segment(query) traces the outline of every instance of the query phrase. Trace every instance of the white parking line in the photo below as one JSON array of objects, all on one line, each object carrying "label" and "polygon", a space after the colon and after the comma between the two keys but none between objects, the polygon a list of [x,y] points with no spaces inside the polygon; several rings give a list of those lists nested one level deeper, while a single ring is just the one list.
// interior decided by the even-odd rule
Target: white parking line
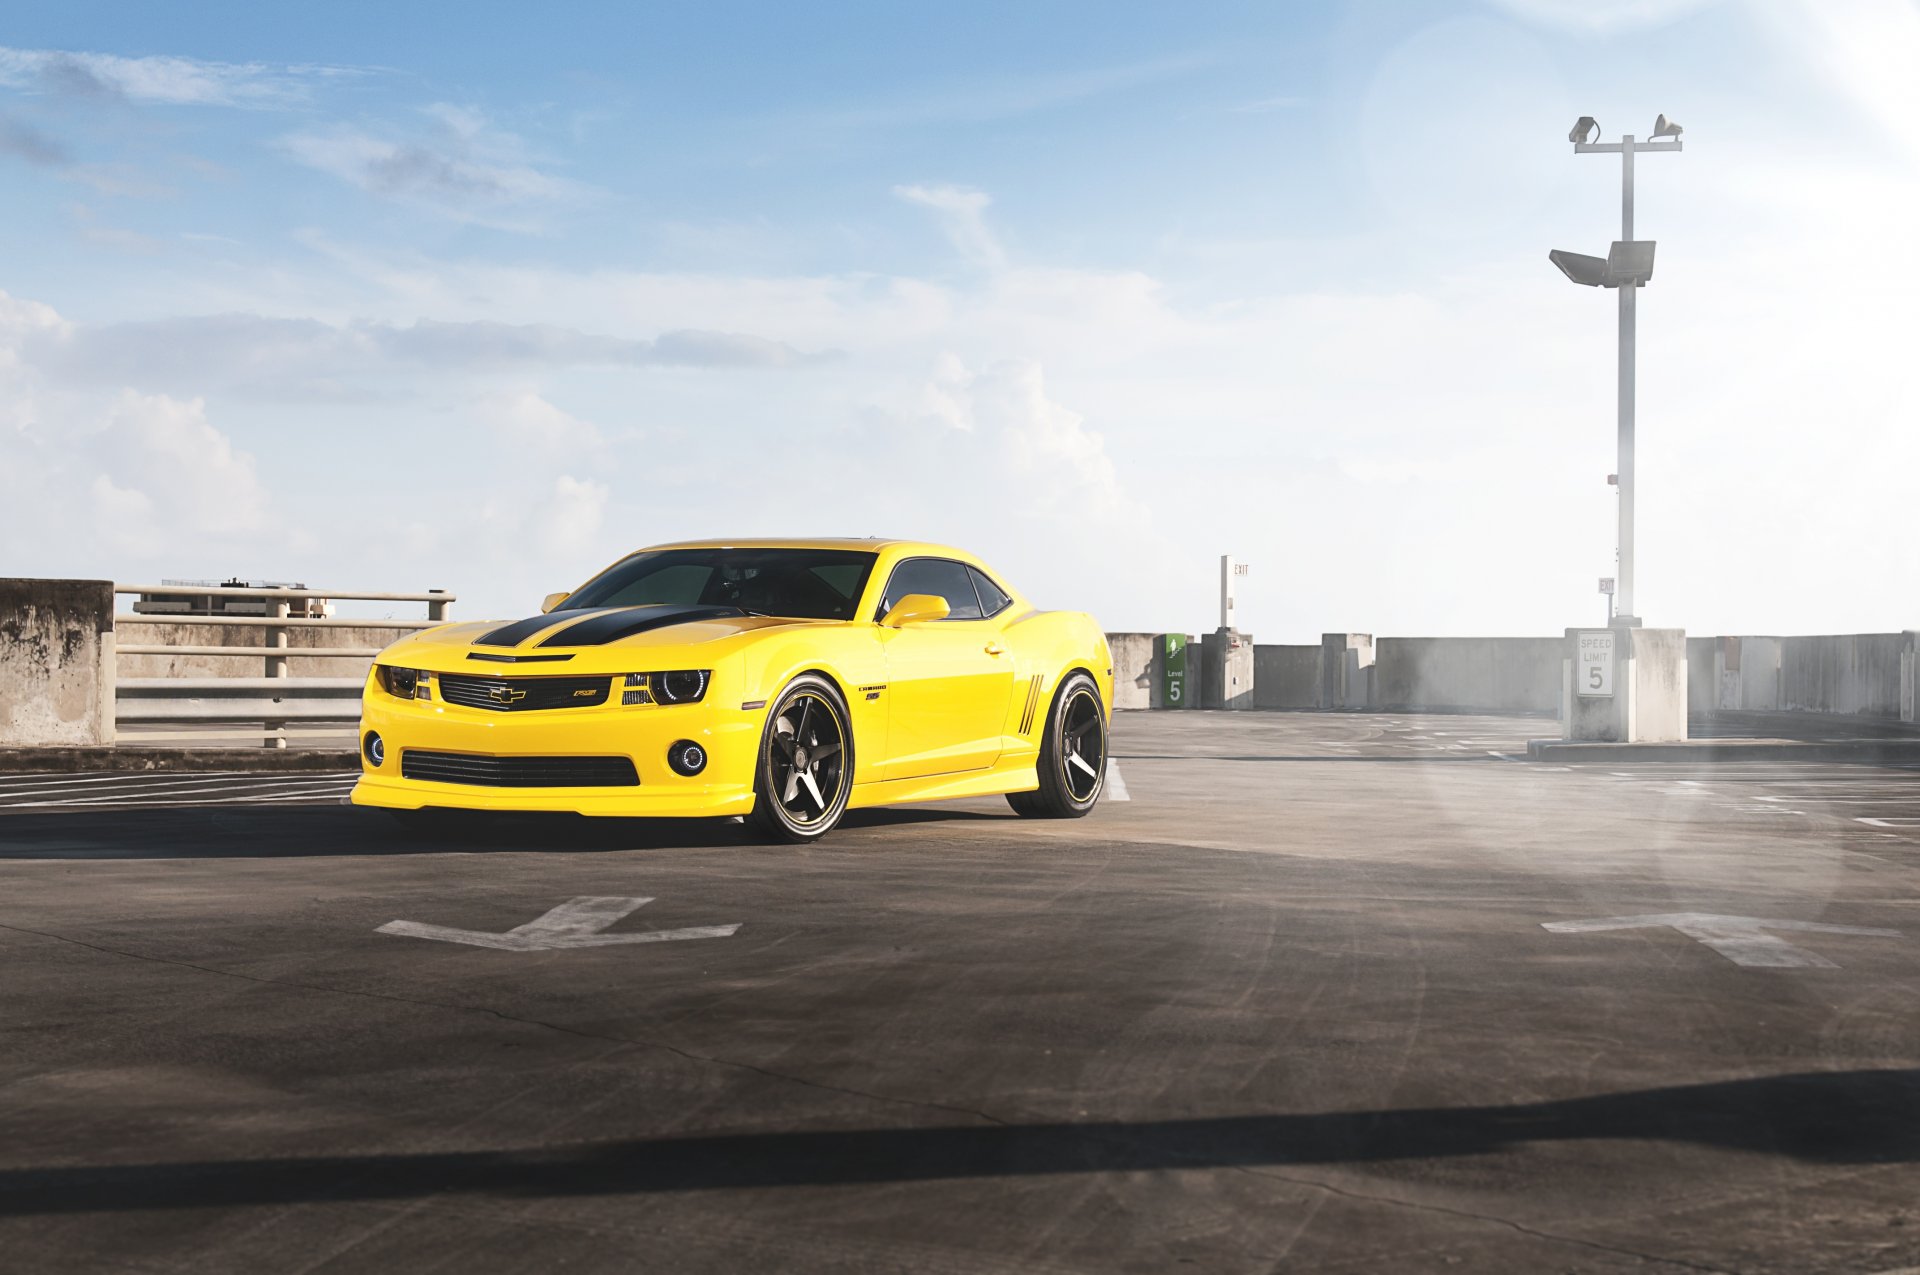
[{"label": "white parking line", "polygon": [[0,776],[0,794],[17,789],[48,785],[62,786],[152,780],[170,780],[186,778],[216,778],[240,776],[252,773],[242,771],[187,772],[156,771],[135,772],[106,772],[68,775],[62,774],[38,774]]},{"label": "white parking line", "polygon": [[24,804],[54,802],[87,803],[166,797],[215,797],[227,793],[269,793],[326,784],[346,783],[343,779],[307,777],[296,781],[195,783],[189,784],[145,785],[115,789],[98,788],[23,790],[0,795],[0,807]]},{"label": "white parking line", "polygon": [[304,779],[317,775],[350,773],[345,767],[323,770],[279,771],[138,771],[96,776],[68,776],[58,775],[14,776],[0,792],[45,787],[83,787],[118,784],[189,783],[246,780],[261,782]]},{"label": "white parking line", "polygon": [[[283,797],[297,794],[340,793],[350,790],[355,779],[348,777],[265,784],[232,785],[211,789],[147,789],[119,794],[75,796],[52,794],[36,800],[0,799],[0,807],[12,809],[143,804],[217,804],[242,800],[249,796],[254,798]],[[238,796],[222,796],[223,793],[242,794]]]}]

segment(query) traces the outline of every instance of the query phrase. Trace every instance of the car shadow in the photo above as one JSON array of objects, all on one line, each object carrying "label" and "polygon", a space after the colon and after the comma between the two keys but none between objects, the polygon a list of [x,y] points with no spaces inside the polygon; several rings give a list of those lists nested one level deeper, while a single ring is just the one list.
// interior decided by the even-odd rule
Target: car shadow
[{"label": "car shadow", "polygon": [[[611,819],[566,814],[433,812],[445,816],[410,826],[385,811],[338,805],[206,806],[119,810],[99,809],[0,815],[0,859],[95,860],[201,858],[275,858],[375,856],[461,852],[567,853],[595,850],[658,850],[764,846],[769,843],[752,827],[732,819]],[[955,808],[872,808],[849,812],[828,841],[843,833],[917,825],[996,821],[1015,817]]]},{"label": "car shadow", "polygon": [[1356,1164],[1482,1156],[1539,1144],[1636,1141],[1694,1146],[1822,1165],[1905,1165],[1920,1160],[1920,1070],[1866,1069],[1746,1078],[1512,1105],[1226,1116],[1152,1121],[1070,1122],[787,1131],[600,1140],[516,1148],[30,1168],[0,1170],[0,1216],[238,1206],[286,1206],[318,1201],[399,1201],[468,1194],[521,1200],[634,1194],[1205,1169]]}]

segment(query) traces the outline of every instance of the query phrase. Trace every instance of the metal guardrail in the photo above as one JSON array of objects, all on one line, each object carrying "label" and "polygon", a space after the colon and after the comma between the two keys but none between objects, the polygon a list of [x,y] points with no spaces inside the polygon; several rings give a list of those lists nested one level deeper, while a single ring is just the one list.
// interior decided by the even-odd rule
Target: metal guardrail
[{"label": "metal guardrail", "polygon": [[[260,658],[264,677],[201,677],[115,678],[115,724],[189,727],[180,731],[142,730],[137,737],[151,742],[207,741],[237,737],[263,740],[267,747],[286,748],[289,725],[345,727],[357,722],[363,677],[292,677],[289,670],[292,660],[362,658],[370,662],[380,647],[294,646],[289,639],[294,631],[326,628],[413,631],[444,623],[455,594],[437,590],[420,593],[365,592],[279,587],[253,588],[209,585],[115,584],[115,594],[220,599],[257,599],[268,605],[269,615],[171,614],[115,614],[115,624],[218,625],[266,629],[262,645],[131,643],[116,646],[116,654]],[[297,617],[289,614],[295,600],[425,602],[428,616],[421,620]],[[227,723],[260,724],[245,730],[216,729]]]}]

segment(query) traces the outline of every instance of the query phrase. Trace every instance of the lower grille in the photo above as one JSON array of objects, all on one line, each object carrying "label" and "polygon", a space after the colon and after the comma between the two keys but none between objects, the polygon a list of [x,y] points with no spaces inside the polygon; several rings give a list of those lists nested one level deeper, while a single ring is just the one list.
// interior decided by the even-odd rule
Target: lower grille
[{"label": "lower grille", "polygon": [[447,702],[468,707],[501,711],[517,711],[595,706],[607,703],[613,680],[611,676],[589,677],[523,677],[509,678],[443,673],[436,676],[441,698]]},{"label": "lower grille", "polygon": [[639,779],[631,758],[616,756],[560,757],[530,756],[497,756],[408,749],[402,751],[401,772],[404,779],[493,787],[606,787],[638,785]]}]

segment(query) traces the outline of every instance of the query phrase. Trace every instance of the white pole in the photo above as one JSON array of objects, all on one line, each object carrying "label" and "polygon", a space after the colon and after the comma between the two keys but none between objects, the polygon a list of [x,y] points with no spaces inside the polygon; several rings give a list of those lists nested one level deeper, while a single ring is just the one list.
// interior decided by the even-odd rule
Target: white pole
[{"label": "white pole", "polygon": [[[1619,575],[1616,614],[1631,621],[1637,614],[1634,599],[1635,578],[1634,557],[1635,484],[1634,436],[1635,422],[1636,284],[1628,283],[1619,287],[1618,447],[1619,521]],[[1633,241],[1634,161],[1634,137],[1623,136],[1622,240]]]},{"label": "white pole", "polygon": [[1233,628],[1233,558],[1229,555],[1223,555],[1220,560],[1220,628],[1224,630]]}]

